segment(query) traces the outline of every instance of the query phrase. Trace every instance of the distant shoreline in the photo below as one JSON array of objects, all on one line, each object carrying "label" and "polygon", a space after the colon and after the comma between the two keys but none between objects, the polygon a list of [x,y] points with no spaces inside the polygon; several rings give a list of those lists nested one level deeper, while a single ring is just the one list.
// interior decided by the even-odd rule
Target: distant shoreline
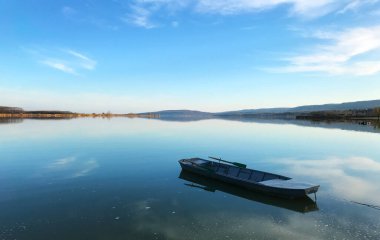
[{"label": "distant shoreline", "polygon": [[25,112],[27,113],[0,113],[0,118],[15,118],[26,119],[30,118],[39,119],[63,119],[84,118],[107,118],[118,117],[139,118],[157,118],[157,116],[153,114],[131,114],[133,113],[125,114],[113,114],[103,113],[99,114],[93,113],[94,114],[74,113],[29,113]]},{"label": "distant shoreline", "polygon": [[355,116],[345,117],[323,117],[305,116],[297,116],[296,120],[302,120],[321,121],[340,121],[349,120],[353,121],[358,120],[358,121],[363,120],[374,121],[378,121],[380,120],[378,117],[374,116],[367,116],[359,117]]},{"label": "distant shoreline", "polygon": [[190,116],[173,116],[169,118],[166,116],[160,116],[160,114],[152,113],[136,114],[132,113],[124,114],[98,113],[87,114],[85,113],[26,113],[0,113],[0,119],[65,119],[88,118],[118,118],[122,117],[131,118],[146,118],[151,119],[174,120],[178,119],[181,120],[192,120],[215,119],[274,119],[293,120],[324,121],[361,121],[365,121],[365,123],[374,121],[377,122],[379,121],[378,117],[368,116],[344,116],[344,117],[335,115],[325,116],[311,116],[313,115],[296,116],[288,117],[290,116],[267,115],[247,115],[229,116],[227,115],[223,116],[219,115],[195,118],[194,119]]},{"label": "distant shoreline", "polygon": [[379,121],[379,117],[371,115],[357,115],[343,114],[335,112],[313,112],[305,114],[285,113],[287,114],[252,114],[230,115],[220,115],[214,114],[196,116],[188,115],[172,115],[168,116],[164,114],[154,113],[132,113],[124,114],[102,113],[93,113],[89,114],[85,113],[77,113],[58,111],[24,111],[26,112],[8,113],[0,113],[0,118],[39,119],[63,119],[86,118],[111,118],[116,117],[139,118],[164,119],[213,119],[213,118],[217,119],[222,118],[222,119],[237,118],[248,119],[252,118],[261,119],[288,119],[299,120],[322,121]]},{"label": "distant shoreline", "polygon": [[104,118],[119,117],[138,118],[151,118],[167,120],[173,119],[196,120],[215,118],[238,118],[247,119],[251,118],[264,119],[291,119],[300,120],[323,121],[342,121],[346,120],[369,121],[380,121],[380,100],[375,100],[351,102],[336,104],[310,105],[301,106],[290,108],[273,108],[251,109],[246,109],[234,111],[220,112],[205,112],[194,110],[167,110],[152,112],[116,114],[110,112],[94,113],[78,113],[67,111],[48,110],[28,111],[18,107],[14,107],[0,106],[0,118],[17,118],[64,119],[87,117],[95,118],[99,117]]}]

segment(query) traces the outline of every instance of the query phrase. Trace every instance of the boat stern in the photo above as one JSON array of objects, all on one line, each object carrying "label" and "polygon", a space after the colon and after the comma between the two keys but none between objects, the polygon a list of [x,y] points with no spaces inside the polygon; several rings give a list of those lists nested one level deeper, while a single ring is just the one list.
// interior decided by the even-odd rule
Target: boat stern
[{"label": "boat stern", "polygon": [[305,189],[305,195],[316,193],[319,189],[320,185],[316,185]]}]

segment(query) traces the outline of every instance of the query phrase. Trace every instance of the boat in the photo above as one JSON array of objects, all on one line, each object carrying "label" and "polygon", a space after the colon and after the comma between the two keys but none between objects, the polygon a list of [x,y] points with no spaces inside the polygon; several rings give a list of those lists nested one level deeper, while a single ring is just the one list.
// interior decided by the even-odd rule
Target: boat
[{"label": "boat", "polygon": [[201,189],[207,192],[213,193],[218,191],[250,201],[285,209],[301,213],[306,213],[315,211],[319,210],[316,202],[308,196],[301,198],[294,199],[280,198],[273,196],[268,195],[260,192],[252,191],[243,188],[237,187],[231,184],[208,178],[207,177],[192,173],[188,171],[184,171],[182,170],[178,178],[185,180],[185,186],[197,189]]},{"label": "boat", "polygon": [[253,191],[258,191],[263,193],[280,197],[293,199],[305,197],[309,194],[316,194],[320,186],[311,183],[299,182],[289,177],[267,172],[247,168],[245,164],[223,160],[221,158],[209,157],[209,158],[217,161],[208,160],[196,157],[198,158],[191,158],[178,160],[182,170],[194,173],[199,175],[231,184]]}]

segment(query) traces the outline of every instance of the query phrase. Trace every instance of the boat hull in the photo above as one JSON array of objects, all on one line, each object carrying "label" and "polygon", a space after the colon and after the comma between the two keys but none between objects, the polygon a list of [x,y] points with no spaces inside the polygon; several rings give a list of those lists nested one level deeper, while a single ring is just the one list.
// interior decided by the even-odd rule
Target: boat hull
[{"label": "boat hull", "polygon": [[[269,195],[292,199],[305,197],[307,194],[316,193],[319,187],[318,185],[310,187],[304,188],[293,188],[295,189],[288,188],[284,188],[276,186],[269,186],[259,182],[248,181],[227,175],[217,173],[217,172],[207,170],[201,167],[186,163],[187,159],[179,161],[182,169],[189,172],[220,181],[227,183],[253,191],[258,191]],[[286,180],[282,179],[284,182]]]}]

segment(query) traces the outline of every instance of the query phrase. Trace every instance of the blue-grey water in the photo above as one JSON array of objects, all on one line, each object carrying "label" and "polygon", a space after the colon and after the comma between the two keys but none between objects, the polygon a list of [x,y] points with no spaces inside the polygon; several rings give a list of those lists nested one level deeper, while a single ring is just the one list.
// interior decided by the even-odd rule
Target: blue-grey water
[{"label": "blue-grey water", "polygon": [[[206,239],[380,239],[380,185],[380,132],[376,130],[360,129],[355,124],[351,127],[322,127],[316,125],[269,122],[245,122],[221,120],[182,122],[124,118],[98,119],[83,118],[68,120],[26,120],[0,124],[0,240],[87,239]],[[189,157],[206,157],[210,155],[245,163],[251,168],[274,172],[321,185],[315,205],[301,202],[295,203],[236,190],[200,179],[180,178],[179,159]]]}]

